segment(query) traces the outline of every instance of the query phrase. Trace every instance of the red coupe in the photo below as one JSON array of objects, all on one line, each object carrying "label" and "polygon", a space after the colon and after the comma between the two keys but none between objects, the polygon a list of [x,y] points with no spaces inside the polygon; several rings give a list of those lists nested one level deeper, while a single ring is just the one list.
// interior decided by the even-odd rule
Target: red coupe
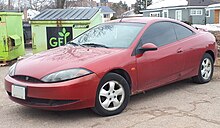
[{"label": "red coupe", "polygon": [[5,88],[11,100],[26,106],[43,109],[52,110],[69,110],[87,108],[91,108],[97,113],[103,116],[108,116],[118,114],[124,110],[128,103],[130,96],[150,89],[188,78],[192,78],[194,82],[203,84],[208,82],[212,79],[213,71],[213,64],[216,58],[217,52],[217,45],[214,36],[208,32],[198,30],[181,22],[175,20],[160,18],[140,18],[126,18],[98,25],[90,29],[77,37],[64,46],[56,48],[36,54],[26,59],[19,61],[10,67],[8,75],[5,78]]}]

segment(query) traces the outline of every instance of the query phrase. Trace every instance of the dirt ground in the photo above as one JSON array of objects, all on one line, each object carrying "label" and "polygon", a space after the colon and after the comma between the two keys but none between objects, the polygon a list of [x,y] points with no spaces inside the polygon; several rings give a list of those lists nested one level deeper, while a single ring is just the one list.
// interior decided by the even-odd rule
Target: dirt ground
[{"label": "dirt ground", "polygon": [[1,114],[0,122],[0,128],[37,128],[41,127],[54,128],[88,128],[86,127],[96,128],[162,128],[220,128],[220,92],[219,94],[220,86],[220,68],[216,67],[213,79],[209,84],[199,85],[192,83],[190,79],[179,82],[148,91],[144,94],[139,94],[131,97],[131,100],[123,113],[110,117],[101,117],[95,114],[89,109],[61,112],[44,111],[25,107],[15,103],[8,99],[7,95],[4,89],[3,79],[8,70],[8,67],[0,67],[0,116]]}]

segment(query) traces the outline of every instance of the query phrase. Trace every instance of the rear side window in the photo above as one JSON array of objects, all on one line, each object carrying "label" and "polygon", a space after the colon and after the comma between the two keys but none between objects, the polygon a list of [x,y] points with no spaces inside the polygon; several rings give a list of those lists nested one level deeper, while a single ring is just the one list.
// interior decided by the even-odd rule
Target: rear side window
[{"label": "rear side window", "polygon": [[173,43],[173,42],[177,41],[176,34],[173,28],[173,25],[169,22],[158,22],[153,24],[146,30],[141,39],[141,42],[142,44],[147,43],[152,43],[159,47],[162,46],[166,45],[167,44]]},{"label": "rear side window", "polygon": [[194,34],[191,30],[179,24],[173,23],[172,23],[177,36],[177,39],[180,40],[190,36]]}]

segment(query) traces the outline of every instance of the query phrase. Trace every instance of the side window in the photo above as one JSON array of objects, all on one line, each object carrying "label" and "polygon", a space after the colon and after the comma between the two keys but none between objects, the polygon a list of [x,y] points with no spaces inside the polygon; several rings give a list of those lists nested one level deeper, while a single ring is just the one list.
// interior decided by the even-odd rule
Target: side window
[{"label": "side window", "polygon": [[176,40],[176,35],[172,25],[170,22],[158,22],[153,24],[146,30],[141,39],[141,42],[142,44],[147,43],[154,43],[155,45],[159,47],[176,41],[177,39]]},{"label": "side window", "polygon": [[180,40],[190,36],[194,34],[191,30],[181,25],[174,23],[172,23],[174,27],[175,33],[176,31],[177,39]]}]

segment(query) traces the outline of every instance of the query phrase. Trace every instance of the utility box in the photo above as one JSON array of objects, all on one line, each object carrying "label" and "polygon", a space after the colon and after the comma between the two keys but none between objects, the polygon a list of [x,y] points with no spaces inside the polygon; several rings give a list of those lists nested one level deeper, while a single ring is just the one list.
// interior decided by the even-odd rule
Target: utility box
[{"label": "utility box", "polygon": [[22,13],[10,12],[0,12],[0,62],[4,62],[13,60],[25,54],[24,43],[23,35],[22,18]]},{"label": "utility box", "polygon": [[45,10],[35,17],[30,21],[32,30],[32,43],[33,53],[37,53],[46,50],[64,45],[75,37],[87,30],[87,29],[97,25],[101,23],[102,21],[100,10],[99,8],[81,7],[75,7],[77,8],[65,9],[49,9]]}]

